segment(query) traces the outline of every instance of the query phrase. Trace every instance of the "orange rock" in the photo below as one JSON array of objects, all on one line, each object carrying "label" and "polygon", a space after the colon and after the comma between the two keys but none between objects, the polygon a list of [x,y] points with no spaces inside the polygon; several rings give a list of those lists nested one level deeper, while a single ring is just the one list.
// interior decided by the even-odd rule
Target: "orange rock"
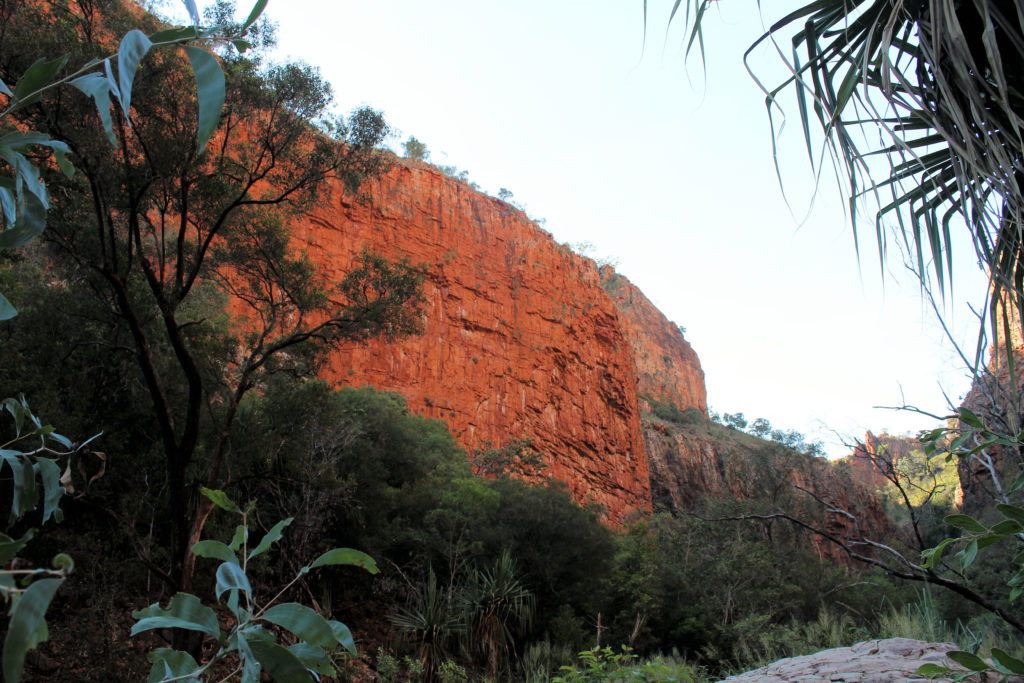
[{"label": "orange rock", "polygon": [[651,509],[650,480],[638,405],[639,389],[707,411],[703,378],[696,356],[677,330],[628,281],[621,280],[623,295],[608,297],[594,262],[571,251],[509,204],[477,192],[431,167],[396,165],[386,176],[363,186],[367,201],[357,201],[338,190],[292,227],[293,239],[331,279],[341,278],[364,245],[388,257],[404,257],[427,266],[425,334],[397,343],[370,342],[333,352],[323,374],[332,381],[401,392],[415,413],[446,421],[457,439],[470,450],[489,443],[499,447],[514,438],[528,438],[545,454],[546,472],[567,484],[576,501],[602,504],[610,524],[619,524],[631,511]]},{"label": "orange rock", "polygon": [[603,285],[612,298],[620,317],[623,332],[632,345],[634,360],[638,375],[639,391],[642,396],[649,396],[682,409],[694,407],[707,416],[707,404],[704,377],[697,355],[683,337],[681,328],[667,319],[632,283],[609,267],[604,265],[600,270]]}]

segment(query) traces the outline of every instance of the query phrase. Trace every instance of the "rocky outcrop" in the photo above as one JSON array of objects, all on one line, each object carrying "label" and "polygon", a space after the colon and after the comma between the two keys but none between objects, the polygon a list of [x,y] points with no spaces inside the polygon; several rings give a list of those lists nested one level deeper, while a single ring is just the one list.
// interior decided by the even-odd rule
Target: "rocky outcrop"
[{"label": "rocky outcrop", "polygon": [[[967,670],[946,658],[946,653],[959,648],[951,643],[933,643],[903,638],[891,639],[865,641],[849,647],[835,648],[809,655],[784,659],[759,669],[725,679],[730,683],[802,683],[838,681],[845,683],[899,683],[930,680],[925,676],[919,676],[913,673],[925,663],[951,668],[954,673],[963,673]],[[946,682],[953,680],[950,676],[929,679]],[[982,680],[981,676],[974,676],[966,680]]]},{"label": "rocky outcrop", "polygon": [[884,433],[877,435],[868,430],[863,440],[857,444],[850,456],[836,461],[836,465],[848,468],[854,479],[868,490],[876,493],[898,506],[904,507],[908,501],[916,507],[927,502],[956,509],[962,506],[962,493],[957,465],[946,462],[946,454],[939,450],[929,455],[918,438],[906,436],[895,436]]},{"label": "rocky outcrop", "polygon": [[680,408],[695,408],[707,415],[707,405],[704,376],[698,357],[684,337],[681,328],[667,319],[647,298],[639,289],[609,266],[603,266],[599,270],[602,284],[611,297],[619,314],[621,329],[632,347],[640,394]]},{"label": "rocky outcrop", "polygon": [[[1001,325],[997,326],[997,340],[990,347],[989,363],[978,372],[962,406],[979,416],[987,428],[998,434],[1016,436],[1024,426],[1024,343],[1021,338],[1021,327],[1017,316],[1013,314],[1008,322],[1011,333],[1008,345]],[[962,509],[969,514],[976,514],[993,505],[999,498],[998,488],[993,481],[993,473],[1002,478],[1004,487],[1024,466],[1024,453],[1019,447],[995,445],[989,447],[970,457],[961,459],[958,464],[958,472],[963,494]]]},{"label": "rocky outcrop", "polygon": [[[478,192],[428,166],[397,165],[384,177],[364,185],[365,201],[358,201],[337,190],[292,227],[293,239],[330,278],[340,278],[364,246],[389,257],[399,257],[427,265],[425,333],[399,343],[374,342],[343,349],[329,357],[325,377],[344,384],[367,385],[404,394],[413,412],[446,421],[459,442],[471,449],[528,437],[546,455],[547,473],[567,483],[576,500],[603,505],[612,524],[623,520],[631,510],[650,509],[649,473],[638,404],[639,375],[648,376],[646,362],[638,365],[633,349],[641,347],[649,357],[670,358],[673,365],[642,383],[663,396],[673,396],[705,411],[703,376],[695,355],[676,328],[645,300],[627,312],[642,312],[642,317],[627,316],[605,290],[594,262],[555,242],[548,234],[511,205]],[[629,299],[640,303],[638,291]]]},{"label": "rocky outcrop", "polygon": [[[809,456],[777,443],[763,440],[690,413],[684,414],[676,421],[660,419],[648,413],[644,417],[645,436],[648,449],[652,496],[655,506],[675,512],[699,509],[720,500],[741,501],[750,512],[770,514],[782,511],[837,539],[855,538],[862,530],[877,539],[890,539],[897,533],[877,496],[853,480],[848,470],[837,468],[824,458]],[[819,535],[798,531],[816,550],[820,558],[844,564],[849,562],[841,548]],[[853,517],[828,510],[843,509]],[[779,526],[787,523],[778,519]]]},{"label": "rocky outcrop", "polygon": [[849,464],[855,478],[871,490],[880,490],[885,488],[901,462],[906,460],[914,450],[922,450],[922,444],[915,438],[894,436],[884,433],[877,435],[868,430],[862,442],[857,444],[852,454],[844,460]]}]

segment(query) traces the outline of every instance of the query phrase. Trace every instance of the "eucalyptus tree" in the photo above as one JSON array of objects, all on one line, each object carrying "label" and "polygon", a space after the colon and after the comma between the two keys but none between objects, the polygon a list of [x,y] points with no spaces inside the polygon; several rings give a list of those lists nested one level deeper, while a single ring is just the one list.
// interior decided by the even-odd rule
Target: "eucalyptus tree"
[{"label": "eucalyptus tree", "polygon": [[[168,511],[165,537],[170,553],[141,559],[174,590],[190,590],[195,558],[188,550],[198,541],[213,504],[199,494],[200,485],[220,489],[231,480],[231,429],[243,397],[273,372],[309,373],[328,347],[377,335],[400,336],[418,331],[421,269],[365,252],[340,283],[330,283],[291,242],[289,226],[313,201],[326,201],[332,191],[353,193],[363,179],[383,171],[386,159],[377,148],[388,128],[379,113],[364,108],[347,119],[331,118],[332,92],[314,68],[300,64],[266,66],[245,41],[217,47],[225,85],[225,104],[212,113],[194,93],[189,65],[194,54],[141,52],[130,104],[121,108],[93,107],[82,92],[55,90],[20,112],[21,122],[59,141],[79,171],[70,180],[45,170],[52,200],[47,222],[53,272],[71,282],[84,282],[110,313],[111,337],[94,340],[129,358],[133,376],[148,396],[153,436],[163,454],[162,484]],[[110,38],[134,27],[139,45],[167,38],[167,28],[126,3],[58,3],[60,12],[28,1],[0,5],[0,78],[11,82],[41,55],[68,51],[74,64],[108,52]],[[267,43],[259,25],[247,20],[241,40]],[[218,3],[218,20],[234,10],[228,3]]]}]

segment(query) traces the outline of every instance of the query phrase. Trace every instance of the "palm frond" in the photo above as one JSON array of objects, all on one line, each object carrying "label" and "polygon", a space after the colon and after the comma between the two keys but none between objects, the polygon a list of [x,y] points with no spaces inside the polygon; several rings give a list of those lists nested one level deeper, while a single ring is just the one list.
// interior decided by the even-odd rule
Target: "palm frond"
[{"label": "palm frond", "polygon": [[[838,170],[848,197],[856,240],[858,203],[867,196],[876,200],[875,235],[882,261],[887,253],[885,225],[892,221],[926,283],[925,264],[930,264],[934,281],[944,293],[953,276],[952,231],[967,228],[992,282],[992,302],[1008,300],[1016,310],[1024,308],[1024,98],[1024,0],[814,0],[776,19],[744,56],[747,67],[765,94],[769,114],[781,110],[780,98],[788,93],[795,96],[811,167],[827,155]],[[791,74],[780,84],[770,88],[759,81],[750,62],[754,49],[765,43],[773,45]],[[687,0],[687,11],[671,18],[686,17],[690,48],[701,31],[708,0]]]}]

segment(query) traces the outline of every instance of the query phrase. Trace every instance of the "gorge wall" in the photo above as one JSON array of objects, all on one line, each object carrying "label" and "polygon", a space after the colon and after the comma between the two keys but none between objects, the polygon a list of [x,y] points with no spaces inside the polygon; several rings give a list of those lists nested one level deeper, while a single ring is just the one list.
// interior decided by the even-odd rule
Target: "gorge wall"
[{"label": "gorge wall", "polygon": [[[743,503],[745,511],[760,514],[786,513],[838,539],[854,539],[863,531],[875,538],[892,539],[897,532],[887,515],[880,499],[859,482],[848,469],[838,468],[824,458],[809,456],[775,442],[767,441],[711,421],[702,416],[682,413],[668,421],[645,411],[644,425],[651,477],[652,500],[657,507],[673,512],[696,511],[715,517],[737,515],[733,502]],[[816,550],[820,558],[844,565],[849,561],[839,547],[818,535],[792,527],[782,520],[763,521],[765,535],[795,533]],[[845,510],[855,519],[829,511],[827,507]],[[715,507],[726,501],[724,513]]]},{"label": "gorge wall", "polygon": [[616,275],[617,296],[610,297],[594,262],[559,244],[520,211],[502,201],[480,193],[428,166],[398,164],[384,177],[364,185],[365,201],[357,201],[337,190],[292,227],[293,239],[330,278],[341,278],[363,246],[389,257],[403,257],[427,265],[425,333],[398,343],[373,342],[341,349],[330,357],[325,377],[349,385],[367,385],[404,394],[413,412],[446,421],[459,442],[471,449],[486,445],[501,446],[514,438],[528,438],[544,454],[548,473],[567,484],[576,501],[602,504],[612,524],[622,521],[632,510],[650,510],[650,480],[638,400],[641,392],[706,412],[703,376],[698,359],[679,331],[628,281]]},{"label": "gorge wall", "polygon": [[[629,280],[558,243],[519,210],[422,164],[396,164],[385,176],[364,185],[361,201],[335,190],[292,227],[292,238],[331,279],[341,279],[362,248],[427,265],[425,333],[393,344],[375,340],[333,352],[323,373],[331,381],[400,392],[416,414],[444,420],[460,443],[469,449],[504,445],[513,439],[530,439],[547,464],[544,474],[565,482],[576,501],[603,505],[609,524],[620,524],[635,510],[649,511],[654,503],[675,510],[689,509],[707,496],[746,501],[792,495],[792,483],[825,495],[837,494],[850,509],[884,528],[884,513],[857,488],[837,479],[827,463],[709,422],[703,372],[680,327],[669,321]],[[697,427],[666,426],[650,415],[650,401],[670,404]]]},{"label": "gorge wall", "polygon": [[868,430],[862,441],[857,443],[852,454],[846,458],[855,478],[871,490],[880,490],[889,485],[889,477],[895,476],[901,463],[908,461],[913,451],[922,449],[920,442],[915,438],[903,436],[893,436],[884,432],[878,435]]}]

